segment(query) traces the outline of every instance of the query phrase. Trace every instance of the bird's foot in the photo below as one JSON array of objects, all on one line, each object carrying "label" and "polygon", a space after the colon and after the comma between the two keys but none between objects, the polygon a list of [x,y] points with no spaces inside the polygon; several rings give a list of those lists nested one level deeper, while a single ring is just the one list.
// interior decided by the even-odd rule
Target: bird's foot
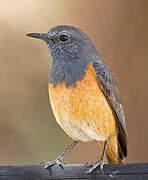
[{"label": "bird's foot", "polygon": [[100,167],[101,170],[103,170],[104,162],[105,161],[101,159],[100,161],[94,162],[89,162],[84,165],[88,167],[89,167],[89,168],[86,173],[86,174],[90,174],[92,171],[98,167]]},{"label": "bird's foot", "polygon": [[43,167],[44,168],[48,169],[49,168],[52,166],[56,165],[56,164],[62,168],[63,170],[64,168],[64,164],[62,160],[63,159],[58,158],[54,161],[48,162],[42,162],[40,163]]}]

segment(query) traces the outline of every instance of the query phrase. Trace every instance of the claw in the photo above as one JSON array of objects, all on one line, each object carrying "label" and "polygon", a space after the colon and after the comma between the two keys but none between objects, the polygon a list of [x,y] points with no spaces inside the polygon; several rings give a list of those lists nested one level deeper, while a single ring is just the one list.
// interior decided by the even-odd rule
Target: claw
[{"label": "claw", "polygon": [[97,168],[98,167],[100,167],[101,170],[103,170],[104,162],[105,161],[101,160],[98,162],[91,162],[84,164],[89,167],[90,167],[86,172],[86,174],[89,174],[93,172],[93,170]]},{"label": "claw", "polygon": [[64,164],[61,159],[56,159],[55,161],[47,162],[43,162],[39,163],[44,167],[42,168],[48,169],[48,168],[57,164],[59,166],[63,169],[64,169]]}]

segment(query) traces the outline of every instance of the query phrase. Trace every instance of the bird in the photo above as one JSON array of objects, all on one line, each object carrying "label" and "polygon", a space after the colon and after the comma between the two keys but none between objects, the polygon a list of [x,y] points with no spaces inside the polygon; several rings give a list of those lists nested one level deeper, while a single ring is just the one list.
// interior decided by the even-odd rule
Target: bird
[{"label": "bird", "polygon": [[40,39],[44,41],[51,56],[51,61],[48,86],[49,98],[53,113],[57,122],[66,133],[73,139],[73,143],[55,160],[50,162],[42,162],[43,167],[48,168],[57,164],[63,168],[64,166],[63,159],[66,154],[80,141],[84,142],[95,141],[100,144],[103,149],[100,161],[90,162],[83,164],[88,167],[87,173],[90,173],[99,167],[103,170],[105,154],[106,154],[109,164],[122,164],[125,157],[127,157],[127,131],[125,122],[125,118],[116,81],[112,72],[108,66],[100,56],[94,44],[87,34],[82,30],[76,27],[67,25],[60,25],[51,28],[47,33],[29,33],[27,36]]}]

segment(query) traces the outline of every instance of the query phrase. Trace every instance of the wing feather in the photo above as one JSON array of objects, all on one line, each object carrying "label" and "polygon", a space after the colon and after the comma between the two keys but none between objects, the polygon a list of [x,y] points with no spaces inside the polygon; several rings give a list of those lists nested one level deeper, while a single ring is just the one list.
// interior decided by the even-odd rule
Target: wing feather
[{"label": "wing feather", "polygon": [[96,60],[93,64],[97,78],[98,81],[104,94],[105,95],[110,106],[112,110],[118,125],[119,130],[118,139],[119,145],[122,152],[121,156],[122,158],[127,156],[127,134],[125,122],[125,118],[121,102],[120,101],[117,85],[115,81],[114,77],[112,73],[106,64],[101,60],[97,61]]}]

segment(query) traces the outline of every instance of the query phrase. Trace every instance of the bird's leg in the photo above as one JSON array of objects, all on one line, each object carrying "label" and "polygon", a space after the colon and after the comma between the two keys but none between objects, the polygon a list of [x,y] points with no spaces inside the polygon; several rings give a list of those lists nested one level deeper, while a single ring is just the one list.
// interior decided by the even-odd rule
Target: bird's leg
[{"label": "bird's leg", "polygon": [[96,162],[90,162],[86,164],[85,165],[89,167],[89,170],[85,173],[88,174],[89,174],[95,169],[99,166],[101,170],[102,169],[103,170],[104,161],[106,149],[107,148],[108,138],[105,142],[102,155],[101,158],[101,160]]},{"label": "bird's leg", "polygon": [[63,162],[62,161],[65,156],[78,142],[76,139],[63,153],[59,156],[58,157],[56,160],[49,162],[43,162],[39,163],[45,168],[48,168],[56,164],[60,166],[62,169],[63,167]]}]

